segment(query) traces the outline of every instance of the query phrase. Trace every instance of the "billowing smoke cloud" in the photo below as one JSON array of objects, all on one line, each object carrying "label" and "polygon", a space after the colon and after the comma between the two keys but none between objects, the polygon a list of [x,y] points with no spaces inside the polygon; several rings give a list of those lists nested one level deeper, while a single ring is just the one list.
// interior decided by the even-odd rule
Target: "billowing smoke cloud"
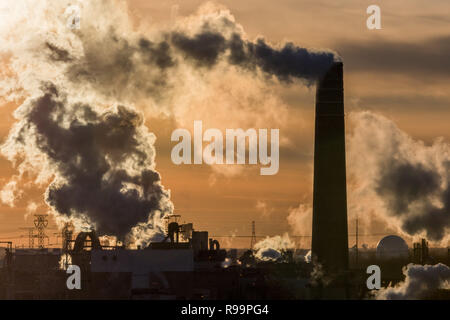
[{"label": "billowing smoke cloud", "polygon": [[267,237],[255,244],[254,248],[255,252],[254,255],[258,260],[265,261],[276,261],[281,258],[284,252],[289,249],[293,249],[296,245],[292,242],[287,233],[282,236]]},{"label": "billowing smoke cloud", "polygon": [[[211,115],[210,108],[213,99],[215,108],[218,100],[224,107],[215,111],[215,123],[223,124],[223,113],[235,125],[246,127],[241,121],[267,121],[282,123],[286,118],[286,109],[263,84],[269,77],[285,82],[296,78],[309,84],[319,77],[337,58],[333,52],[308,50],[289,43],[275,48],[262,39],[248,40],[241,26],[227,10],[212,10],[189,17],[163,29],[156,27],[140,32],[128,15],[126,3],[100,0],[74,2],[80,9],[80,29],[70,29],[67,24],[68,18],[64,13],[71,1],[38,1],[25,0],[0,6],[0,33],[2,61],[5,65],[0,82],[0,95],[2,99],[24,102],[15,112],[16,123],[1,151],[17,166],[19,177],[34,176],[36,182],[47,186],[44,199],[59,219],[75,218],[90,226],[95,226],[100,234],[108,234],[123,238],[131,231],[129,235],[145,242],[162,234],[162,218],[173,209],[168,192],[162,187],[159,174],[155,170],[154,135],[148,132],[141,115],[136,109],[144,105],[144,112],[157,114],[163,112],[172,114],[177,121],[185,123],[194,116]],[[17,185],[9,184],[5,195],[11,200],[19,194],[9,192]],[[254,105],[259,107],[261,116],[255,117]]]},{"label": "billowing smoke cloud", "polygon": [[367,112],[352,113],[350,119],[353,126],[353,134],[349,137],[348,152],[348,165],[350,179],[354,179],[351,187],[350,210],[362,217],[373,214],[383,218],[392,226],[396,226],[398,232],[413,236],[424,236],[433,241],[444,241],[448,238],[450,222],[450,146],[441,139],[436,140],[432,145],[426,145],[420,141],[416,141],[402,131],[391,121],[382,116]]},{"label": "billowing smoke cloud", "polygon": [[405,280],[394,287],[389,287],[381,289],[375,293],[376,299],[389,300],[416,300],[426,298],[430,298],[439,289],[450,289],[450,268],[442,263],[434,265],[424,265],[426,266],[410,264],[404,269]]},{"label": "billowing smoke cloud", "polygon": [[69,104],[64,94],[52,84],[45,84],[42,89],[42,96],[27,101],[16,112],[18,120],[2,150],[11,160],[30,153],[42,155],[47,166],[55,177],[47,189],[45,195],[47,204],[60,214],[69,217],[84,214],[100,234],[114,235],[123,239],[133,227],[139,223],[146,222],[150,213],[157,211],[170,213],[172,209],[168,192],[161,186],[159,174],[154,170],[154,137],[143,124],[142,116],[130,109],[120,106],[99,111],[87,104]]},{"label": "billowing smoke cloud", "polygon": [[[351,112],[349,119],[350,132],[347,136],[347,157],[349,220],[353,220],[356,215],[364,225],[369,225],[374,222],[384,222],[392,232],[413,238],[424,237],[447,246],[449,238],[450,220],[450,145],[441,139],[437,139],[430,145],[413,139],[399,128],[390,120],[382,116],[369,112]],[[296,234],[310,234],[311,227],[312,209],[310,205],[300,204],[298,208],[290,209],[287,221]]]},{"label": "billowing smoke cloud", "polygon": [[273,76],[282,81],[288,82],[299,78],[310,85],[329,69],[333,62],[340,59],[336,54],[330,51],[312,50],[296,46],[292,43],[287,43],[280,47],[273,47],[261,38],[254,41],[246,40],[240,26],[228,15],[224,14],[212,20],[208,20],[200,24],[194,32],[189,30],[161,30],[154,41],[145,37],[125,38],[119,36],[117,31],[109,32],[99,39],[92,36],[96,31],[88,29],[79,38],[84,54],[79,57],[72,57],[68,49],[60,48],[52,44],[46,43],[49,59],[66,64],[66,73],[70,80],[76,82],[84,81],[89,82],[106,95],[113,95],[123,99],[125,95],[152,95],[158,102],[166,97],[174,83],[170,77],[189,62],[193,63],[193,67],[202,71],[213,68],[220,64],[227,66],[235,66],[248,71],[262,72],[269,77]]}]

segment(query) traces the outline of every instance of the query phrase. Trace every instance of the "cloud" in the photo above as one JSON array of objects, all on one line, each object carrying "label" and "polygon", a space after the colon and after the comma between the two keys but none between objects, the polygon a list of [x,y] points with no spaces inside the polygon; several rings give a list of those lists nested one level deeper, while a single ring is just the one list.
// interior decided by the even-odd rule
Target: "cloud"
[{"label": "cloud", "polygon": [[17,177],[13,177],[9,182],[4,185],[0,192],[0,198],[3,203],[9,205],[7,206],[13,207],[15,206],[15,202],[23,196],[23,192],[22,191],[18,186],[18,184]]},{"label": "cloud", "polygon": [[312,227],[312,206],[304,204],[299,204],[299,206],[294,208],[289,208],[289,213],[287,217],[287,220],[290,226],[296,234],[301,235],[310,234]]},{"label": "cloud", "polygon": [[363,42],[364,41],[354,42],[344,41],[336,44],[336,48],[346,62],[346,69],[353,71],[389,73],[400,73],[410,76],[415,75],[422,78],[430,76],[450,77],[450,62],[448,58],[450,55],[450,35],[446,35],[419,41],[414,43],[410,42],[393,41],[381,38],[375,40]]},{"label": "cloud", "polygon": [[369,112],[359,112],[350,114],[350,123],[353,128],[351,133],[348,137],[348,152],[347,157],[349,182],[349,212],[364,219],[373,215],[383,219],[389,226],[394,227],[401,233],[411,236],[423,236],[435,241],[444,242],[448,237],[448,230],[450,226],[450,146],[441,139],[437,139],[433,144],[427,145],[420,141],[415,140],[402,131],[390,120],[382,116]]},{"label": "cloud", "polygon": [[270,216],[272,213],[274,209],[269,207],[267,201],[259,200],[257,200],[255,208],[261,213],[261,216],[266,218]]},{"label": "cloud", "polygon": [[[442,139],[437,139],[430,145],[414,139],[397,127],[394,122],[380,115],[366,111],[362,112],[353,112],[349,114],[349,131],[347,135],[347,171],[348,193],[348,214],[350,220],[357,216],[362,224],[367,226],[379,222],[393,232],[414,238],[425,237],[432,241],[446,245],[449,238],[450,220],[450,145]],[[290,208],[287,220],[295,234],[311,234],[312,208],[309,203],[302,203],[296,208]]]},{"label": "cloud", "polygon": [[30,201],[27,205],[26,209],[26,213],[24,217],[26,219],[32,215],[36,213],[39,206],[37,203]]},{"label": "cloud", "polygon": [[173,210],[169,192],[161,185],[159,173],[155,171],[155,162],[154,135],[144,126],[142,116],[135,111],[120,105],[102,110],[83,103],[69,103],[64,92],[58,89],[51,83],[43,85],[41,96],[27,100],[16,112],[17,121],[1,150],[10,160],[21,158],[25,160],[21,164],[33,162],[33,155],[40,155],[40,162],[34,161],[33,167],[27,166],[29,171],[38,170],[48,171],[51,181],[45,193],[45,199],[56,215],[68,218],[77,218],[81,216],[92,224],[101,235],[114,235],[123,240],[134,226],[144,223],[153,218],[155,212],[167,214]]},{"label": "cloud", "polygon": [[[310,85],[339,57],[331,50],[314,50],[291,43],[273,44],[263,38],[250,39],[228,9],[210,4],[202,6],[197,12],[187,17],[178,17],[165,26],[151,25],[144,29],[129,16],[125,2],[112,5],[110,1],[80,1],[81,25],[80,30],[67,28],[65,17],[61,14],[71,2],[59,1],[48,5],[25,0],[4,8],[0,13],[5,22],[0,25],[1,53],[12,57],[8,66],[13,74],[0,81],[0,94],[11,98],[35,96],[39,95],[42,82],[50,82],[67,93],[68,100],[106,107],[117,103],[139,109],[155,118],[160,114],[173,117],[178,125],[184,127],[191,126],[194,120],[201,119],[208,127],[221,128],[279,128],[289,119],[287,107],[274,91],[273,84],[295,82]],[[224,166],[213,166],[214,173],[222,173],[229,176],[240,170],[230,170]],[[281,136],[281,145],[289,145],[288,138]],[[23,22],[23,15],[31,17]]]}]

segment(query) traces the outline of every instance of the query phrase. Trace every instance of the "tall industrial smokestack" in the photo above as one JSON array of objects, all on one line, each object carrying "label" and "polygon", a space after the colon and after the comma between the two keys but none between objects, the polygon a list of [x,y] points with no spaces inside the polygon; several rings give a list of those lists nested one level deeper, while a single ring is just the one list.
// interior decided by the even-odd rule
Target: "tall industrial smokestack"
[{"label": "tall industrial smokestack", "polygon": [[348,270],[348,241],[347,218],[346,183],[345,131],[343,93],[343,65],[341,61],[332,65],[323,78],[319,81],[316,94],[315,139],[314,162],[313,220],[312,243],[312,254],[322,266],[325,272],[329,274],[339,274]]}]

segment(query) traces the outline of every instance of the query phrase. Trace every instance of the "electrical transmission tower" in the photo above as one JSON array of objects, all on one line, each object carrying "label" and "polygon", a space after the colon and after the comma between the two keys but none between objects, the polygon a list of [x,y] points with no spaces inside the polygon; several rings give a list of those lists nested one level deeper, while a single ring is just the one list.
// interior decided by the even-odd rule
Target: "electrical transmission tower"
[{"label": "electrical transmission tower", "polygon": [[34,224],[37,231],[38,247],[40,249],[44,248],[44,241],[47,236],[45,233],[45,229],[48,225],[47,215],[34,215],[35,217]]},{"label": "electrical transmission tower", "polygon": [[22,228],[19,229],[23,230],[27,230],[28,232],[29,249],[30,248],[34,248],[34,239],[36,236],[35,237],[34,232],[35,228],[33,227],[26,227]]},{"label": "electrical transmission tower", "polygon": [[70,248],[70,242],[71,242],[74,230],[74,226],[72,222],[66,222],[62,230],[62,247],[64,252],[68,251]]},{"label": "electrical transmission tower", "polygon": [[250,245],[250,248],[253,249],[253,248],[256,243],[256,236],[255,225],[255,221],[252,221],[252,233]]}]

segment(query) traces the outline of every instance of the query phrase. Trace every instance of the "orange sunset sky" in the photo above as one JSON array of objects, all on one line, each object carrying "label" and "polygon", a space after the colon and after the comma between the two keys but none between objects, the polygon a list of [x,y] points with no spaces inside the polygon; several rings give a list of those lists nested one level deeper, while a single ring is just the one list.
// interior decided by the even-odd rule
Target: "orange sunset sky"
[{"label": "orange sunset sky", "polygon": [[[181,221],[193,222],[195,230],[208,230],[212,236],[237,235],[251,235],[251,221],[256,221],[256,235],[302,235],[307,237],[294,239],[299,247],[309,247],[310,217],[299,206],[312,204],[313,143],[315,87],[296,82],[284,84],[238,77],[233,73],[216,73],[205,86],[191,92],[190,105],[181,111],[174,105],[175,114],[160,114],[145,108],[145,102],[136,104],[145,115],[146,125],[156,136],[156,169],[161,175],[163,185],[170,190],[176,213],[182,216]],[[262,35],[269,43],[277,44],[289,41],[308,48],[327,48],[339,53],[344,62],[345,114],[366,110],[386,117],[413,139],[430,146],[440,136],[447,145],[450,140],[450,63],[439,64],[441,56],[450,53],[450,2],[445,0],[421,1],[417,0],[375,1],[358,0],[340,1],[310,0],[281,0],[277,1],[257,0],[222,0],[215,5],[229,10],[251,40]],[[278,175],[260,176],[259,165],[237,167],[198,165],[173,165],[170,156],[171,149],[177,143],[169,141],[172,131],[178,128],[193,129],[193,120],[202,120],[204,128],[280,128],[280,162]],[[0,204],[0,240],[12,240],[15,245],[27,244],[26,231],[19,229],[33,225],[32,206],[36,207],[35,213],[46,213],[48,209],[43,199],[44,186],[38,186],[30,182],[22,182],[22,194],[12,207],[5,203]],[[128,14],[136,28],[170,25],[173,21],[193,15],[206,5],[203,0],[164,1],[128,0]],[[360,243],[376,244],[383,234],[398,233],[398,229],[387,221],[372,215],[370,219],[361,217],[360,233],[369,235],[360,239]],[[21,101],[13,102],[1,102],[0,139],[4,142],[14,121],[12,113]],[[366,8],[371,4],[377,4],[381,7],[382,30],[368,30],[366,26]],[[8,160],[0,155],[0,189],[18,172]],[[219,239],[225,247],[247,247],[251,238],[230,237]],[[353,246],[356,213],[349,204],[349,246]],[[49,229],[50,243],[55,244],[58,230],[51,218]],[[352,196],[353,177],[349,175],[348,200],[358,202]],[[347,132],[351,135],[352,123],[347,122]],[[348,156],[347,168],[354,166]],[[3,65],[7,63],[8,56],[2,56]],[[294,220],[295,214],[304,216]]]}]

